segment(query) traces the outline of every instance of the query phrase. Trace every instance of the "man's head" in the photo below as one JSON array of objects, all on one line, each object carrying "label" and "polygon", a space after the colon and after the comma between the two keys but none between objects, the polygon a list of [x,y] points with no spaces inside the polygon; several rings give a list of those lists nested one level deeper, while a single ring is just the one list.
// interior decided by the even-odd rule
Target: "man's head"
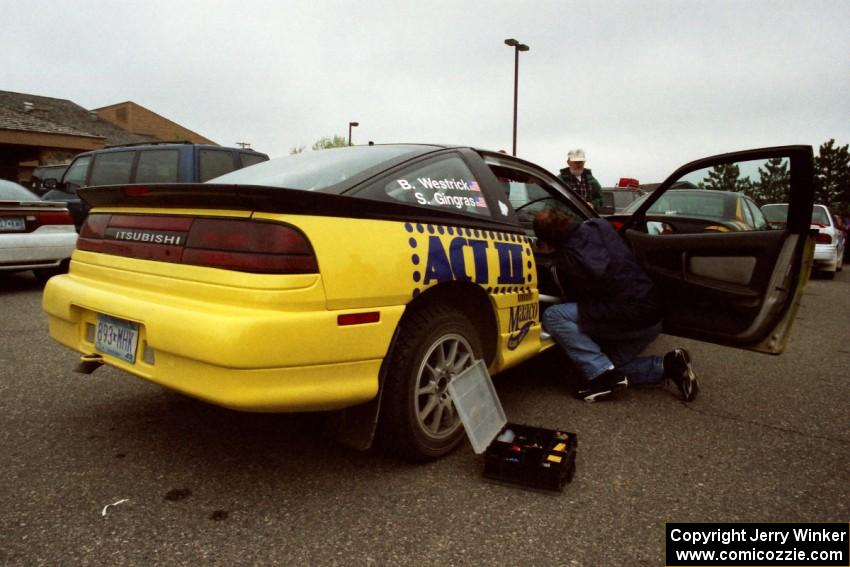
[{"label": "man's head", "polygon": [[576,148],[578,149],[573,149],[568,152],[567,163],[571,171],[575,175],[581,175],[585,165],[586,159],[584,150]]},{"label": "man's head", "polygon": [[539,240],[545,244],[552,246],[556,246],[563,242],[576,227],[577,225],[574,220],[564,213],[556,209],[544,209],[536,215],[533,222],[533,226],[535,233]]}]

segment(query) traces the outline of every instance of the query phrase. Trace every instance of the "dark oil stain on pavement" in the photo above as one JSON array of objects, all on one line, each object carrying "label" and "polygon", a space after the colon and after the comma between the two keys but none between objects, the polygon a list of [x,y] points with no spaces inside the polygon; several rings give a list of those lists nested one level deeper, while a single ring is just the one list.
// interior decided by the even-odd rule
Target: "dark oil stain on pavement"
[{"label": "dark oil stain on pavement", "polygon": [[210,520],[217,521],[222,521],[228,518],[229,512],[225,510],[215,510],[210,516]]},{"label": "dark oil stain on pavement", "polygon": [[191,490],[183,488],[169,490],[169,492],[165,494],[164,499],[168,501],[178,501],[183,500],[187,498],[192,494]]}]

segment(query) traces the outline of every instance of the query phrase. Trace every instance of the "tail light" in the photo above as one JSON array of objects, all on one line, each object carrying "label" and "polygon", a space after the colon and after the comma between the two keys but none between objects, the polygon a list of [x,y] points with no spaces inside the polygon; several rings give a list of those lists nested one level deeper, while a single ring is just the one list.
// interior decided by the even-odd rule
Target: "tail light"
[{"label": "tail light", "polygon": [[32,232],[42,226],[57,225],[74,225],[73,219],[69,211],[64,209],[59,209],[35,211],[26,211],[26,232]]},{"label": "tail light", "polygon": [[832,238],[828,233],[819,232],[816,237],[816,244],[832,244]]},{"label": "tail light", "polygon": [[301,231],[291,225],[242,219],[201,218],[166,216],[121,215],[93,214],[88,217],[81,230],[78,249],[122,256],[255,273],[289,274],[318,272],[317,260],[308,239]]},{"label": "tail light", "polygon": [[55,211],[46,211],[37,213],[37,223],[39,226],[50,225],[73,225],[74,223],[73,219],[70,213],[67,209],[62,209]]}]

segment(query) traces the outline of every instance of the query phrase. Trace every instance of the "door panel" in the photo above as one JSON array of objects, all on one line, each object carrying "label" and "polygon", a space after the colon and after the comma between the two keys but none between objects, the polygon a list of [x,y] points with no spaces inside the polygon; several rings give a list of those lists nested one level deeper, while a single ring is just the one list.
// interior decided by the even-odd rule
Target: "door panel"
[{"label": "door panel", "polygon": [[789,202],[791,210],[811,211],[813,159],[811,146],[794,146],[738,152],[697,161],[680,168],[651,195],[626,223],[623,233],[662,295],[664,307],[664,329],[666,333],[776,354],[783,349],[808,275],[813,248],[807,217],[799,215],[781,230],[771,229],[749,212],[765,202]]}]

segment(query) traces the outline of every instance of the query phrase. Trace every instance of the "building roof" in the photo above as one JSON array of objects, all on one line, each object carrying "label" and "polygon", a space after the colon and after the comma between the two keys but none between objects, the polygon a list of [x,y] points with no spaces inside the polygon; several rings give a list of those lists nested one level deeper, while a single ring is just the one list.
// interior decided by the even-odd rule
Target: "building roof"
[{"label": "building roof", "polygon": [[156,137],[130,133],[98,117],[96,113],[88,110],[68,100],[0,90],[0,129],[9,129],[43,133],[49,133],[95,137],[103,138],[107,146],[112,145],[156,141]]},{"label": "building roof", "polygon": [[137,103],[130,101],[126,101],[91,110],[105,120],[129,132],[133,132],[138,134],[154,136],[163,141],[174,140],[187,140],[194,143],[218,145],[217,143]]},{"label": "building roof", "polygon": [[71,127],[61,125],[42,118],[33,113],[17,112],[4,106],[0,106],[0,129],[20,130],[25,131],[42,133],[59,134],[82,136],[92,136],[94,135]]}]

